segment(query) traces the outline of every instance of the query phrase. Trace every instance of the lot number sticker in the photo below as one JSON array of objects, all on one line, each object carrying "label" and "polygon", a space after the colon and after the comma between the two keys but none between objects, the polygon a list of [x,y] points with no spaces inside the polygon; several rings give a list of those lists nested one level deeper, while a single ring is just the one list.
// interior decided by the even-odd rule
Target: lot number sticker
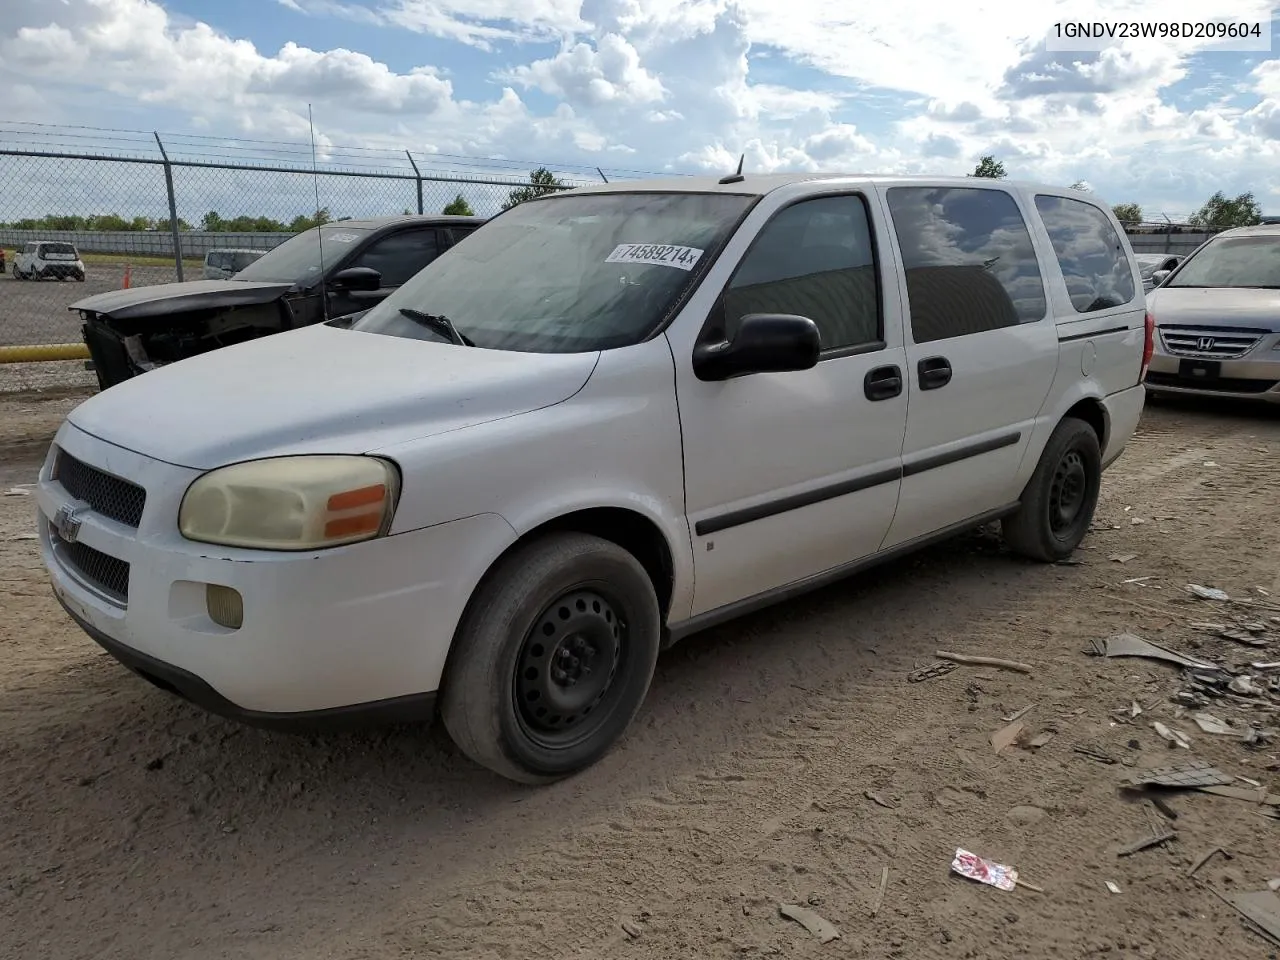
[{"label": "lot number sticker", "polygon": [[700,249],[685,246],[653,244],[619,244],[605,260],[609,263],[632,263],[671,266],[686,271],[692,270],[699,260],[704,251]]},{"label": "lot number sticker", "polygon": [[330,235],[328,238],[330,242],[339,243],[350,243],[359,239],[359,235],[352,233],[340,233]]}]

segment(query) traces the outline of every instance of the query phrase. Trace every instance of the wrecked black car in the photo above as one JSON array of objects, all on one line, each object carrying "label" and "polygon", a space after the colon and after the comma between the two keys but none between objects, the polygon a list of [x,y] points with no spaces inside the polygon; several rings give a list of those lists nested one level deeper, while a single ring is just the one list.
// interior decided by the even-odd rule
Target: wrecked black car
[{"label": "wrecked black car", "polygon": [[69,306],[84,320],[81,332],[102,390],[161,365],[248,340],[367,310],[484,222],[483,217],[403,216],[367,220],[334,222],[293,236],[229,279],[192,281],[128,288],[88,297]]}]

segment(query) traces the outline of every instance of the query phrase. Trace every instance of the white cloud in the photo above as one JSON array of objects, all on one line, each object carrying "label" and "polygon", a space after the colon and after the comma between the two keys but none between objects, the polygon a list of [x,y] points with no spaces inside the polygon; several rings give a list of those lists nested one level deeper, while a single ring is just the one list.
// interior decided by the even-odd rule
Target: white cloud
[{"label": "white cloud", "polygon": [[667,92],[659,80],[641,65],[638,52],[623,36],[607,32],[594,46],[584,41],[562,50],[555,56],[507,71],[502,77],[565,99],[594,106],[617,103],[650,103],[664,100]]},{"label": "white cloud", "polygon": [[[730,171],[745,152],[747,171],[837,169],[943,173],[968,171],[979,156],[994,152],[1014,175],[1066,183],[1087,177],[1104,199],[1137,199],[1150,209],[1190,210],[1215,190],[1256,189],[1265,207],[1280,209],[1275,160],[1280,159],[1280,61],[1258,58],[1244,79],[1197,71],[1189,44],[1127,43],[1096,52],[1047,53],[1042,39],[1055,20],[1204,20],[1204,5],[1186,0],[989,1],[979,15],[921,0],[857,8],[832,0],[462,0],[274,0],[299,15],[357,20],[449,41],[463,60],[391,68],[371,49],[315,49],[293,42],[273,51],[169,14],[160,0],[64,0],[23,6],[0,23],[0,82],[35,86],[51,119],[100,124],[99,109],[175,111],[214,133],[306,137],[306,102],[315,103],[320,144],[384,145],[479,157],[562,158],[591,166],[619,161],[644,169]],[[492,93],[474,100],[458,97],[459,76],[493,80]],[[1244,16],[1268,9],[1269,0],[1230,0],[1218,13]],[[1199,93],[1191,106],[1170,88],[1186,78]],[[804,81],[787,81],[796,64],[805,66]],[[74,114],[92,102],[93,116]]]}]

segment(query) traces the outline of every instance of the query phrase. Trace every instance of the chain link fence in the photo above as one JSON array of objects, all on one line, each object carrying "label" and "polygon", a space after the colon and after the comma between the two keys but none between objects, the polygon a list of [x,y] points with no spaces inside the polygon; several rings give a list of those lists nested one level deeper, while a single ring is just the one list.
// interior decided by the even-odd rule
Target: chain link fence
[{"label": "chain link fence", "polygon": [[[215,250],[267,250],[319,222],[413,214],[457,213],[490,216],[498,212],[515,191],[530,187],[531,172],[520,178],[514,169],[486,176],[435,171],[429,155],[403,154],[400,163],[384,155],[357,165],[246,163],[176,157],[157,135],[155,156],[104,156],[66,151],[0,148],[0,248],[5,260],[0,278],[0,360],[0,392],[61,387],[91,389],[97,380],[86,364],[78,316],[70,307],[87,296],[120,288],[205,279],[205,256]],[[71,243],[85,268],[46,276],[25,254],[37,241]],[[552,173],[553,181],[541,189],[560,189],[601,180]]]},{"label": "chain link fence", "polygon": [[[310,159],[309,148],[298,144],[222,145],[149,135],[130,139],[123,155],[77,152],[82,143],[0,145],[0,247],[5,259],[0,278],[0,361],[0,391],[57,388],[91,389],[97,381],[87,365],[77,314],[68,308],[83,297],[124,287],[203,279],[205,255],[215,250],[267,250],[322,220],[358,219],[401,214],[471,213],[490,217],[535,177],[545,190],[596,182],[606,174],[596,169],[591,176],[520,170],[513,163],[345,148],[328,149],[322,161]],[[1209,235],[1168,219],[1125,226],[1137,253],[1187,255]],[[85,267],[56,279],[15,277],[28,262],[21,252],[36,241],[60,241],[73,244]],[[257,151],[254,163],[229,153],[234,149]],[[441,169],[442,162],[473,169],[475,173]],[[607,179],[627,179],[630,170]]]}]

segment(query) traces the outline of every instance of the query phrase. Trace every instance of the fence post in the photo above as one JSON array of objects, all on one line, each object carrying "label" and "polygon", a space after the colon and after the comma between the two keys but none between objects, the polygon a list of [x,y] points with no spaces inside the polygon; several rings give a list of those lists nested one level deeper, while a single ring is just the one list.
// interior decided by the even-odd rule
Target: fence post
[{"label": "fence post", "polygon": [[176,210],[176,200],[171,165],[164,146],[158,133],[153,131],[157,143],[162,155],[170,216],[170,225],[177,278],[178,282],[184,282],[183,263],[180,235]]},{"label": "fence post", "polygon": [[1172,244],[1172,222],[1166,214],[1162,214],[1166,222],[1164,252],[1164,256],[1168,256],[1171,252]]},{"label": "fence post", "polygon": [[424,213],[423,183],[419,169],[410,151],[406,150],[406,154],[413,169],[416,181],[417,203],[417,211],[420,215]]}]

